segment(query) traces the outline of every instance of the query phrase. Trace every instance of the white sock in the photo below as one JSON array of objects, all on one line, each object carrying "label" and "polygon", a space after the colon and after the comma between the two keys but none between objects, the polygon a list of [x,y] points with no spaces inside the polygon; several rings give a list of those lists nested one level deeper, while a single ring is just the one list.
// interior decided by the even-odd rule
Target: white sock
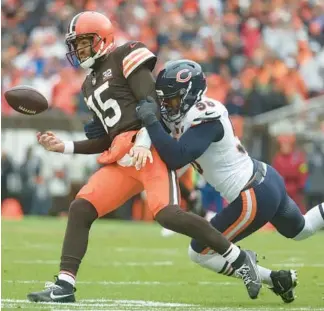
[{"label": "white sock", "polygon": [[257,266],[261,277],[262,283],[269,285],[271,287],[273,287],[272,279],[271,279],[270,275],[272,271],[272,270],[266,268],[258,265]]},{"label": "white sock", "polygon": [[324,228],[324,203],[321,203],[310,210],[304,215],[305,223],[304,227],[300,233],[295,237],[293,239],[299,241],[297,240],[302,240],[307,238],[311,236],[316,232],[321,229]]},{"label": "white sock", "polygon": [[[208,269],[221,274],[234,277],[238,277],[234,272],[232,267],[223,257],[216,253],[212,254],[207,254],[203,255],[196,252],[189,245],[188,254],[190,259],[201,266]],[[258,265],[258,269],[261,277],[262,283],[269,285],[271,288],[273,285],[270,275],[272,271],[271,270]]]},{"label": "white sock", "polygon": [[239,256],[241,252],[240,248],[235,245],[236,244],[231,244],[231,245],[227,251],[223,254],[222,255],[226,260],[227,261],[232,264],[232,263],[236,261]]},{"label": "white sock", "polygon": [[65,281],[69,283],[74,287],[76,282],[75,277],[74,278],[71,274],[63,273],[65,272],[60,272],[58,276],[58,279],[61,280]]},{"label": "white sock", "polygon": [[226,259],[219,254],[218,253],[206,254],[202,254],[198,253],[192,249],[190,245],[189,244],[188,254],[190,259],[194,262],[205,268],[209,269],[213,271],[221,274],[228,275],[233,274],[234,270],[231,265],[226,260]]}]

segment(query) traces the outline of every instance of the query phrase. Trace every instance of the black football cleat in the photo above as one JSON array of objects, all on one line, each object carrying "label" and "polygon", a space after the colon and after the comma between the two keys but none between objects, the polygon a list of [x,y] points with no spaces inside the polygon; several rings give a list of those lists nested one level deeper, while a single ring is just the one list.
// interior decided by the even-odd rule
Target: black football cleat
[{"label": "black football cleat", "polygon": [[261,279],[258,269],[257,264],[257,258],[256,253],[252,251],[246,250],[245,253],[246,253],[246,257],[243,265],[235,271],[235,275],[242,279],[243,279],[244,284],[246,287],[249,295],[251,299],[256,299],[262,286]]},{"label": "black football cleat", "polygon": [[295,296],[294,290],[297,285],[297,272],[294,270],[282,270],[278,271],[272,271],[270,276],[274,287],[270,287],[270,288],[275,294],[280,296],[285,303],[290,303],[294,301],[296,297]]},{"label": "black football cleat", "polygon": [[68,282],[56,279],[56,283],[50,282],[46,282],[45,285],[45,289],[41,291],[37,292],[34,292],[27,295],[28,300],[34,302],[48,302],[67,303],[71,303],[76,302],[74,292],[75,294],[76,289],[69,283]]}]

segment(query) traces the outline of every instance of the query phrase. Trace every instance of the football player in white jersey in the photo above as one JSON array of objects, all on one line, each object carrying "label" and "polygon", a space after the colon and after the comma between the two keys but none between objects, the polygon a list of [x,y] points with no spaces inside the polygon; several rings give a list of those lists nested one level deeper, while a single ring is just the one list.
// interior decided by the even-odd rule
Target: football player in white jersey
[{"label": "football player in white jersey", "polygon": [[[297,241],[305,239],[324,227],[324,203],[315,206],[306,215],[302,215],[297,205],[287,194],[283,180],[277,171],[269,165],[251,158],[235,135],[226,107],[219,102],[204,96],[206,89],[206,81],[200,65],[192,61],[187,60],[169,61],[157,77],[156,86],[157,93],[161,101],[161,114],[164,124],[158,120],[158,105],[151,97],[137,106],[137,114],[147,129],[153,144],[168,167],[175,170],[191,163],[205,178],[229,203],[228,207],[219,213],[211,220],[211,224],[233,242],[243,239],[259,229],[268,222],[272,223],[279,233],[286,237]],[[287,303],[294,301],[294,289],[297,283],[297,276],[295,271],[273,271],[259,266],[259,271],[264,282]],[[189,256],[191,260],[206,268],[222,274],[236,276],[230,264],[207,246],[196,240],[192,240],[189,247]],[[173,137],[169,136],[167,131],[171,133]]]}]

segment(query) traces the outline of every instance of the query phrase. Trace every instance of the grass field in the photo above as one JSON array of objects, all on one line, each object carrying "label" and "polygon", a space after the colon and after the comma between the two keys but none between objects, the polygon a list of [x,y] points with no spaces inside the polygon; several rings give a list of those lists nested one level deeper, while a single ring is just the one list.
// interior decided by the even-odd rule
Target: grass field
[{"label": "grass field", "polygon": [[129,222],[99,221],[93,226],[88,251],[79,272],[77,286],[77,304],[34,304],[26,302],[26,294],[31,291],[43,289],[45,281],[51,281],[58,268],[62,241],[66,222],[65,219],[31,218],[16,222],[2,221],[2,310],[18,309],[23,310],[127,310],[135,311],[160,310],[204,311],[267,310],[324,310],[324,231],[306,241],[296,242],[287,240],[275,233],[261,231],[238,245],[256,250],[259,254],[260,264],[276,269],[280,268],[293,268],[298,270],[299,282],[297,289],[297,301],[287,306],[264,286],[258,300],[250,300],[243,285],[239,280],[223,277],[192,264],[187,257],[188,238],[178,235],[167,238],[160,237],[160,227],[155,224],[149,224]]}]

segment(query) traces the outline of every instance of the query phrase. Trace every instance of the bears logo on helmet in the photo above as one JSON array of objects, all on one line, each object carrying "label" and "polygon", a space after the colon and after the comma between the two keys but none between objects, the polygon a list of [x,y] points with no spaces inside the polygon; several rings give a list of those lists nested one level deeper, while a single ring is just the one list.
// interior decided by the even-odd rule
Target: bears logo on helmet
[{"label": "bears logo on helmet", "polygon": [[194,104],[200,100],[206,89],[206,81],[205,76],[200,65],[196,62],[184,59],[182,60],[171,61],[166,64],[164,69],[159,72],[156,82],[156,88],[158,96],[161,102],[161,116],[167,121],[177,121],[184,116],[184,115]]},{"label": "bears logo on helmet", "polygon": [[[189,69],[183,69],[179,71],[176,76],[176,81],[182,83],[188,82],[191,79],[192,75],[192,71],[191,73]],[[185,75],[186,74],[188,75]]]}]

